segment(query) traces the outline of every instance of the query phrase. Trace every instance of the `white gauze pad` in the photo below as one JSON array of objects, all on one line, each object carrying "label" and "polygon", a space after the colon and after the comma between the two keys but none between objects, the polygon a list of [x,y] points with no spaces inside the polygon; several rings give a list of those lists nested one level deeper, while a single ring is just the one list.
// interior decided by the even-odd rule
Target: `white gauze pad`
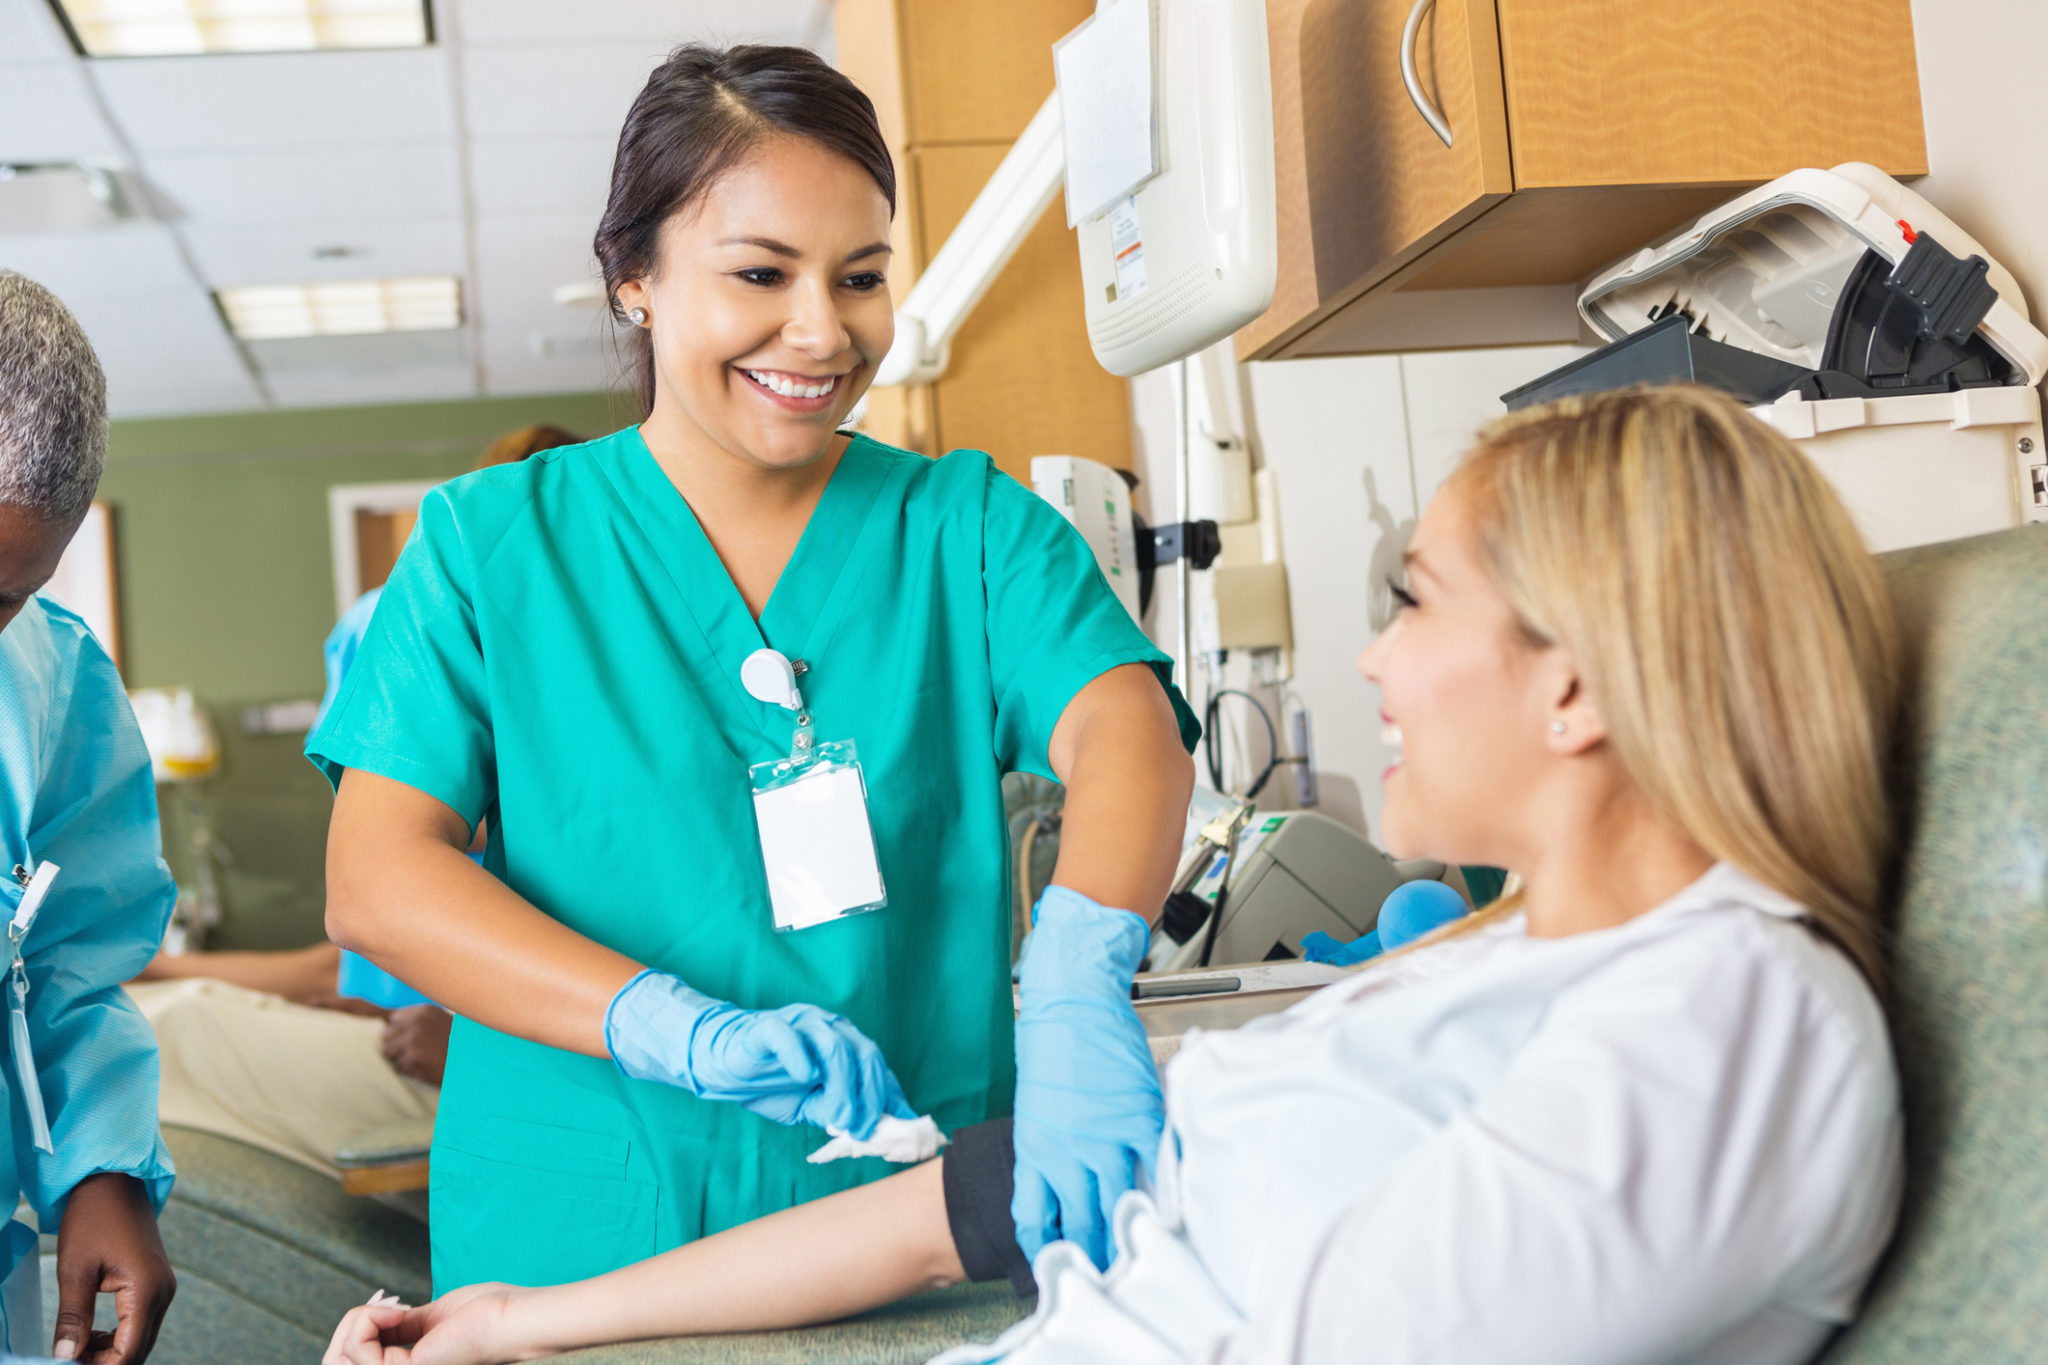
[{"label": "white gauze pad", "polygon": [[809,1155],[808,1163],[819,1164],[846,1158],[877,1157],[893,1163],[908,1164],[930,1160],[948,1140],[929,1115],[907,1120],[885,1115],[879,1121],[871,1138],[862,1142],[842,1130],[827,1128],[832,1139]]}]

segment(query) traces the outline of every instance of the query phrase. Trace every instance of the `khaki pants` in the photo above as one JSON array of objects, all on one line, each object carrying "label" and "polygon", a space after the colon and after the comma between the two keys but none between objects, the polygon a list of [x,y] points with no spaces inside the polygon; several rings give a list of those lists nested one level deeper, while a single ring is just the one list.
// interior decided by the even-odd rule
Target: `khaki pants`
[{"label": "khaki pants", "polygon": [[161,1056],[160,1122],[205,1131],[267,1150],[338,1179],[331,1155],[344,1140],[375,1124],[434,1116],[439,1089],[399,1075],[381,1055],[381,1020],[306,1006],[208,978],[131,984],[126,989],[156,1032]]}]

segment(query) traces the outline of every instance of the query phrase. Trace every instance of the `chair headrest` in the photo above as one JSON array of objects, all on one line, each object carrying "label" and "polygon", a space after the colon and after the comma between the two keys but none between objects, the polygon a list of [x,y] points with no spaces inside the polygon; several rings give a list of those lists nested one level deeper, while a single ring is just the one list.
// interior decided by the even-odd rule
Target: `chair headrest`
[{"label": "chair headrest", "polygon": [[1893,1029],[1906,1093],[1909,1181],[1900,1233],[1858,1322],[1827,1356],[1828,1364],[2029,1358],[2039,1350],[2038,1325],[2048,1318],[2048,1153],[2048,524],[1886,555],[1884,565],[1907,647],[1905,732],[1896,785],[1902,858],[1894,893]]}]

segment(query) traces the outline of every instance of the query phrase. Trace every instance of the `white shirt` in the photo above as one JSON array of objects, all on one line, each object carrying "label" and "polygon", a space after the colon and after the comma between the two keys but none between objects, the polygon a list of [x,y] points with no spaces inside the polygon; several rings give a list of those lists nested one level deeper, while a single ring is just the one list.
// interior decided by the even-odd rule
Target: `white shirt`
[{"label": "white shirt", "polygon": [[1119,1259],[1102,1277],[1071,1244],[1049,1246],[1038,1258],[1039,1308],[992,1346],[950,1352],[942,1362],[1330,1362],[1782,1365],[1808,1360],[1851,1313],[1895,1223],[1903,1170],[1897,1080],[1884,1022],[1873,993],[1845,956],[1802,924],[1800,907],[1724,863],[1663,905],[1617,928],[1555,939],[1530,939],[1520,918],[1377,965],[1267,1020],[1190,1040],[1167,1069],[1167,1120],[1155,1193],[1128,1195],[1116,1212]]}]

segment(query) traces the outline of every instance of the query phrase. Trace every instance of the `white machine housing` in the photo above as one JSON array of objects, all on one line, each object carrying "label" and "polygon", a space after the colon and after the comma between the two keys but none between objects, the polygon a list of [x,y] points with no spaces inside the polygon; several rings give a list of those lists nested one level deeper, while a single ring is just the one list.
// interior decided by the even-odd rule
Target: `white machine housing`
[{"label": "white machine housing", "polygon": [[1128,485],[1118,470],[1092,460],[1068,455],[1034,456],[1030,468],[1033,491],[1057,509],[1081,534],[1093,552],[1105,578],[1132,618],[1142,624],[1137,534]]},{"label": "white machine housing", "polygon": [[[1219,861],[1192,890],[1213,905],[1226,877],[1230,890],[1212,952],[1211,967],[1300,959],[1304,935],[1320,930],[1346,943],[1376,928],[1381,905],[1398,886],[1414,880],[1443,880],[1470,903],[1471,896],[1458,867],[1419,860],[1397,863],[1363,836],[1316,811],[1280,811],[1257,818],[1242,836],[1233,867]],[[1154,972],[1196,970],[1207,933],[1199,929],[1185,944],[1175,943],[1163,928],[1155,931],[1148,959]]]},{"label": "white machine housing", "polygon": [[1115,0],[1153,6],[1159,171],[1133,195],[1145,280],[1143,289],[1119,289],[1111,210],[1078,226],[1086,318],[1092,350],[1105,369],[1122,377],[1142,373],[1203,349],[1260,316],[1271,303],[1277,279],[1274,141],[1265,6],[1263,0]]},{"label": "white machine housing", "polygon": [[1596,275],[1579,295],[1579,310],[1588,327],[1614,341],[1650,325],[1668,304],[1689,312],[1707,337],[1801,366],[1819,366],[1833,312],[1850,272],[1867,249],[1896,263],[1907,253],[1911,232],[1928,231],[1954,256],[1985,258],[1988,282],[1999,294],[1978,330],[2026,379],[2023,385],[1971,388],[1948,393],[1808,400],[1796,392],[1751,410],[1798,445],[1830,477],[1875,552],[1924,544],[2048,520],[2048,455],[2044,455],[2039,383],[2048,372],[2048,337],[2033,325],[2017,281],[1973,237],[1919,195],[1866,163],[1844,163],[1829,170],[1799,169],[1712,210],[1693,223]]}]

